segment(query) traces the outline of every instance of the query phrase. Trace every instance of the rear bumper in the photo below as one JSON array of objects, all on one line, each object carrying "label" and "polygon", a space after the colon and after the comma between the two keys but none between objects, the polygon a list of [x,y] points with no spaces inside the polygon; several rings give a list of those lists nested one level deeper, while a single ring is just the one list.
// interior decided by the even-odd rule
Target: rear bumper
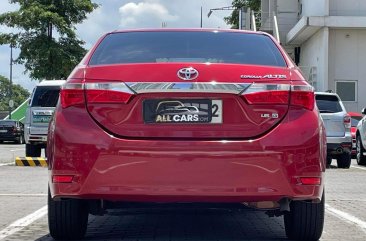
[{"label": "rear bumper", "polygon": [[29,144],[29,143],[46,144],[48,136],[47,137],[48,131],[48,127],[40,126],[42,127],[36,126],[31,126],[28,124],[26,124],[25,127],[24,135],[25,139],[25,142]]},{"label": "rear bumper", "polygon": [[0,135],[0,141],[15,141],[19,139],[21,135],[19,134],[15,134],[13,135]]},{"label": "rear bumper", "polygon": [[[50,183],[52,197],[72,198],[101,199],[116,201],[163,202],[237,202],[260,201],[278,201],[284,197],[299,200],[320,199],[324,183],[325,159],[326,146],[323,127],[314,112],[294,112],[296,116],[289,115],[283,123],[265,135],[257,139],[236,141],[224,140],[201,141],[187,140],[182,141],[156,140],[130,140],[114,137],[105,132],[87,116],[57,113],[56,117],[57,129],[54,122],[50,125],[49,142],[47,148],[51,181],[53,175],[74,175],[73,183]],[[321,177],[321,185],[301,185],[299,177]],[[297,128],[300,123],[305,130],[300,136],[288,134],[298,132]],[[83,126],[78,125],[82,120]]]},{"label": "rear bumper", "polygon": [[47,135],[29,135],[28,138],[28,143],[39,143],[46,144],[47,142]]}]

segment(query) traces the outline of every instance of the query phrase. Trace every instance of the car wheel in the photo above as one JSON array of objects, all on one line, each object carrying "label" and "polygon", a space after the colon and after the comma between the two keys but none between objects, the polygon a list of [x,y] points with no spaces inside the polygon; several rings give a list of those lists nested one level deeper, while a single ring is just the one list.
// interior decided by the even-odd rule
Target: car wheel
[{"label": "car wheel", "polygon": [[23,144],[23,139],[24,141],[23,135],[22,137],[21,135],[17,141],[18,144]]},{"label": "car wheel", "polygon": [[350,153],[344,153],[340,155],[337,158],[337,164],[338,168],[342,168],[346,169],[350,168],[351,162],[351,157]]},{"label": "car wheel", "polygon": [[83,200],[73,199],[56,201],[51,198],[50,191],[48,191],[48,220],[50,235],[56,240],[69,240],[82,239],[85,235],[87,227],[88,219],[88,207]]},{"label": "car wheel", "polygon": [[40,157],[41,155],[41,147],[39,146],[30,144],[26,144],[26,156],[29,157]]},{"label": "car wheel", "polygon": [[364,149],[362,144],[361,137],[359,136],[357,136],[356,143],[356,158],[358,165],[366,165],[366,156],[364,155],[365,149]]},{"label": "car wheel", "polygon": [[290,212],[286,212],[284,216],[284,221],[286,234],[289,239],[294,240],[306,240],[308,241],[313,240],[317,240],[321,237],[323,229],[324,223],[325,201],[324,191],[321,202],[317,203],[308,202],[304,201],[292,201],[290,204]]}]

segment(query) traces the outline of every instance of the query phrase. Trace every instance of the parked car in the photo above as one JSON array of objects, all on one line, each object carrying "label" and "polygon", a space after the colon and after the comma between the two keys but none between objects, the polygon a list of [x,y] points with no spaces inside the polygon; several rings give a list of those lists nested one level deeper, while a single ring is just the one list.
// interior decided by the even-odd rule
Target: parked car
[{"label": "parked car", "polygon": [[357,112],[348,112],[348,114],[351,118],[351,127],[352,145],[351,156],[352,158],[356,158],[356,132],[358,123],[362,118],[362,114],[361,114]]},{"label": "parked car", "polygon": [[327,139],[327,165],[331,165],[332,159],[336,159],[338,168],[349,168],[351,164],[351,151],[352,145],[351,130],[351,118],[348,114],[340,98],[336,93],[320,92],[316,92],[315,95],[316,102],[318,107],[325,126]]},{"label": "parked car", "polygon": [[356,135],[356,159],[358,164],[361,165],[366,165],[366,109],[365,107],[362,111],[363,117],[359,122],[357,126]]},{"label": "parked car", "polygon": [[39,83],[33,90],[30,100],[29,105],[26,111],[25,120],[25,126],[24,133],[26,145],[26,156],[31,157],[40,157],[42,148],[46,148],[48,128],[49,122],[53,114],[54,110],[59,98],[59,94],[61,86],[65,83],[65,80],[52,80],[46,81],[46,80]]},{"label": "parked car", "polygon": [[60,92],[60,100],[50,124],[47,149],[49,168],[48,221],[51,236],[56,239],[77,239],[83,237],[87,228],[88,214],[102,215],[106,209],[122,206],[143,206],[147,203],[164,203],[165,207],[172,203],[221,203],[250,206],[267,210],[270,215],[284,215],[286,234],[292,240],[318,240],[322,233],[324,218],[324,174],[326,166],[326,138],[323,123],[316,107],[313,88],[306,81],[299,70],[274,38],[265,33],[232,30],[178,29],[152,30],[117,31],[104,35],[74,70]]},{"label": "parked car", "polygon": [[0,120],[0,143],[4,142],[5,141],[11,141],[15,142],[19,144],[23,144],[24,142],[24,134],[23,136],[24,128],[24,124],[17,120]]}]

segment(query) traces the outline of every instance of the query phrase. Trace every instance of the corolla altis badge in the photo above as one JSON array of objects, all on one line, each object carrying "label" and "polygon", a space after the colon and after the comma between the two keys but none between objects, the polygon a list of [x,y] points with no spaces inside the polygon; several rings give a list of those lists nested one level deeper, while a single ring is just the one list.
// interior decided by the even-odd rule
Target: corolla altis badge
[{"label": "corolla altis badge", "polygon": [[262,75],[264,76],[258,75],[240,75],[241,79],[287,79],[287,76],[285,75],[276,75],[269,74],[265,75]]},{"label": "corolla altis badge", "polygon": [[197,78],[199,74],[197,70],[192,67],[187,67],[189,68],[183,68],[179,70],[178,70],[177,74],[180,79],[185,80],[193,80]]}]

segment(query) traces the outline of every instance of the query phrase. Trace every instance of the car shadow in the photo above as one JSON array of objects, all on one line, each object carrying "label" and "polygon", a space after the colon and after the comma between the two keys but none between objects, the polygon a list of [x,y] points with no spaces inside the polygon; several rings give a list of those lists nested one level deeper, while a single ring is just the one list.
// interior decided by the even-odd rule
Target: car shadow
[{"label": "car shadow", "polygon": [[[218,240],[222,241],[229,240],[286,240],[285,232],[282,217],[276,217],[270,218],[262,211],[258,211],[250,209],[231,210],[223,209],[162,209],[154,210],[116,210],[102,217],[95,217],[89,218],[89,223],[87,233],[84,240],[186,240]],[[36,240],[41,241],[46,241],[53,240],[49,234]]]}]

